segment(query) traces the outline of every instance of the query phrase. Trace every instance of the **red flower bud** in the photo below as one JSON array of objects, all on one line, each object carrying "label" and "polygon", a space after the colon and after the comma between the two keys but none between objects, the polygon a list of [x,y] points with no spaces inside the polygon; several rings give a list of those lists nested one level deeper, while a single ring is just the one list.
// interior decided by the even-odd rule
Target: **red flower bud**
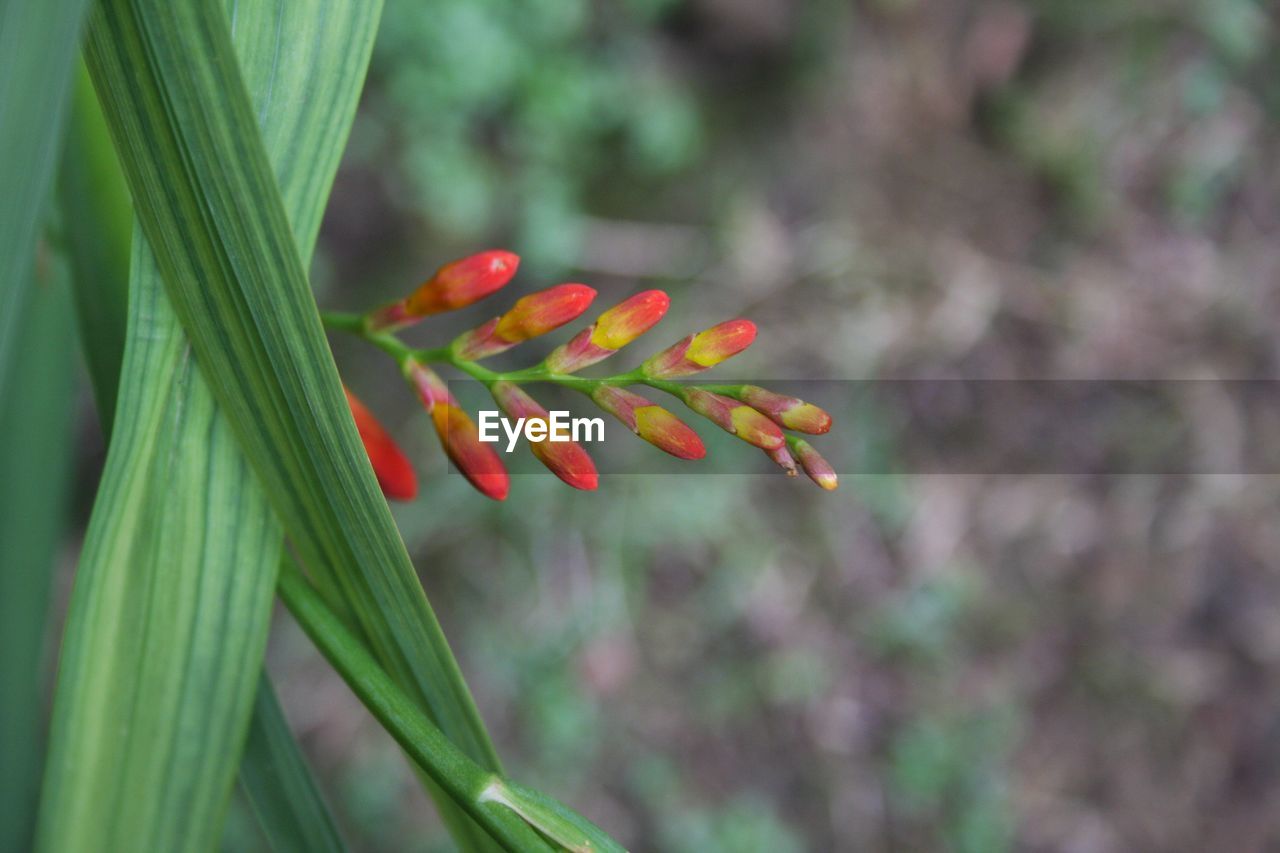
[{"label": "red flower bud", "polygon": [[446,403],[435,407],[431,413],[436,430],[447,454],[461,472],[476,489],[489,498],[500,501],[507,497],[509,490],[509,475],[491,445],[480,441],[477,427],[468,414],[456,405]]},{"label": "red flower bud", "polygon": [[636,394],[622,388],[611,386],[599,386],[590,396],[603,409],[617,418],[638,436],[662,450],[680,459],[694,460],[703,458],[707,452],[698,434],[669,411]]},{"label": "red flower bud", "polygon": [[548,412],[522,389],[511,382],[500,381],[493,384],[490,390],[500,407],[512,418],[524,418],[528,422],[542,422],[548,435],[545,439],[528,441],[531,451],[543,464],[565,483],[582,490],[595,490],[598,485],[598,474],[592,459],[578,443],[571,441],[554,441],[550,435],[550,422]]},{"label": "red flower bud", "polygon": [[683,398],[689,407],[730,433],[766,451],[775,450],[785,444],[785,438],[779,427],[757,410],[730,398],[696,388],[688,387],[682,389]]},{"label": "red flower bud", "polygon": [[477,427],[467,413],[463,411],[438,375],[426,366],[409,358],[404,366],[406,376],[415,386],[432,419],[438,436],[446,453],[459,470],[478,491],[495,500],[505,500],[509,491],[509,476],[504,466],[491,445],[480,441]]},{"label": "red flower bud", "polygon": [[423,317],[464,307],[484,298],[506,285],[514,276],[519,264],[519,257],[511,252],[493,250],[470,256],[444,265],[409,297],[378,310],[369,316],[368,327],[371,331],[391,330],[411,323]]},{"label": "red flower bud", "polygon": [[359,434],[380,487],[388,499],[406,501],[412,500],[417,495],[417,482],[415,473],[410,462],[394,441],[370,411],[344,386],[344,391]]},{"label": "red flower bud", "polygon": [[670,304],[670,297],[661,290],[650,290],[635,295],[604,312],[594,324],[576,335],[572,340],[553,351],[546,361],[547,368],[556,373],[571,373],[602,360],[633,341],[646,332],[662,319]]},{"label": "red flower bud", "polygon": [[829,414],[820,408],[797,398],[782,395],[754,385],[745,385],[740,387],[734,396],[770,417],[773,421],[786,428],[809,434],[826,434],[833,424]]},{"label": "red flower bud", "polygon": [[687,337],[669,348],[653,356],[641,366],[645,375],[654,378],[673,378],[695,374],[722,362],[746,349],[753,341],[756,335],[756,325],[749,320],[737,319],[721,323],[711,328]]},{"label": "red flower bud", "polygon": [[508,312],[457,338],[452,345],[455,352],[460,358],[473,361],[500,353],[523,341],[545,334],[579,317],[589,306],[597,293],[594,289],[582,284],[562,284],[521,298]]},{"label": "red flower bud", "polygon": [[807,475],[818,485],[822,488],[829,491],[835,490],[838,486],[838,478],[832,466],[807,442],[801,439],[792,438],[790,444],[796,458]]}]

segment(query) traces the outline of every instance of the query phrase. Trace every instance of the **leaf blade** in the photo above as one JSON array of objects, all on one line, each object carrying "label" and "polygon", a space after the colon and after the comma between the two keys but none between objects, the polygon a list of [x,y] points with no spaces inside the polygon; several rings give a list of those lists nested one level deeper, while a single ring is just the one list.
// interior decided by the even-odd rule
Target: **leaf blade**
[{"label": "leaf blade", "polygon": [[[15,337],[13,327],[20,315],[40,222],[52,176],[74,60],[77,38],[87,0],[48,0],[44,2],[9,2],[0,7],[0,105],[0,150],[6,153],[0,169],[0,216],[0,365],[10,357]],[[7,390],[0,385],[0,398]]]},{"label": "leaf blade", "polygon": [[225,22],[202,3],[169,4],[158,0],[104,0],[90,25],[89,58],[95,81],[117,81],[102,91],[113,107],[108,110],[144,229],[158,258],[168,290],[210,384],[307,567],[341,592],[376,652],[397,679],[409,686],[468,753],[495,767],[498,761],[417,579],[364,455],[344,401],[336,369],[297,253],[288,235],[288,220],[259,146],[243,134],[253,117],[240,80],[225,59]]},{"label": "leaf blade", "polygon": [[291,733],[270,681],[264,672],[260,678],[247,741],[240,769],[239,783],[273,849],[281,852],[303,850],[319,853],[338,853],[347,849],[300,750]]},{"label": "leaf blade", "polygon": [[[206,849],[216,844],[255,694],[271,607],[282,533],[200,372],[165,294],[151,249],[138,229],[135,234],[128,341],[125,348],[119,415],[72,602],[55,711],[50,766],[41,818],[41,845],[47,849]],[[281,167],[299,235],[313,244],[329,182],[335,172],[372,40],[358,37],[377,11],[346,0],[325,4],[328,16],[309,15],[315,8],[273,1],[240,5],[240,59],[262,107],[259,112],[276,142],[271,155]],[[300,98],[280,110],[270,96],[280,79],[327,81],[326,100]],[[272,39],[303,24],[315,38],[303,38],[283,59]],[[316,72],[335,51],[342,61],[335,79]],[[94,357],[113,333],[108,325],[99,337],[85,336]]]},{"label": "leaf blade", "polygon": [[55,280],[31,287],[14,327],[17,337],[14,356],[2,369],[8,395],[0,400],[0,537],[4,566],[0,573],[0,683],[5,684],[0,703],[0,828],[0,850],[28,849],[42,765],[46,627],[55,559],[66,522],[71,470],[74,381],[69,301],[63,281]]},{"label": "leaf blade", "polygon": [[[36,242],[49,191],[85,0],[49,0],[38,3],[9,2],[0,5],[0,106],[0,244],[0,438],[0,535],[7,563],[0,575],[0,675],[7,686],[0,706],[0,810],[0,849],[22,849],[30,844],[31,816],[41,771],[42,651],[52,566],[67,487],[65,467],[70,441],[71,362],[66,358],[70,343],[58,293],[37,291],[32,273]],[[33,470],[42,473],[42,481],[27,486]],[[32,383],[43,372],[43,383]]]}]

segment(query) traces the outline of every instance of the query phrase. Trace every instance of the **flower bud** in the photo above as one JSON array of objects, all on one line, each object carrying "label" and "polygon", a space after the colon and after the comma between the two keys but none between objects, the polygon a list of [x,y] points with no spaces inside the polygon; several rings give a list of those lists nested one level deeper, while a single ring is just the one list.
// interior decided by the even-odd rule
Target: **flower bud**
[{"label": "flower bud", "polygon": [[785,444],[773,450],[765,451],[766,455],[773,461],[783,469],[788,477],[793,477],[797,476],[797,462]]},{"label": "flower bud", "polygon": [[835,490],[838,486],[838,478],[832,466],[805,440],[792,438],[790,444],[796,458],[807,475],[818,485],[822,488],[829,491]]},{"label": "flower bud", "polygon": [[474,361],[500,353],[523,341],[545,334],[579,317],[589,306],[597,293],[594,289],[582,284],[562,284],[521,298],[508,312],[457,338],[452,345],[455,354],[462,359]]},{"label": "flower bud", "polygon": [[480,253],[444,265],[409,297],[378,310],[370,316],[367,324],[370,331],[384,331],[401,327],[429,315],[462,308],[490,295],[507,284],[514,276],[519,264],[519,257],[511,252],[494,250]]},{"label": "flower bud", "polygon": [[775,450],[785,444],[785,438],[778,426],[758,411],[731,398],[692,387],[682,388],[683,399],[690,408],[706,417],[728,432],[766,451]]},{"label": "flower bud", "polygon": [[578,443],[571,441],[553,441],[550,435],[550,421],[548,412],[522,389],[512,382],[500,381],[494,383],[490,390],[498,404],[511,418],[526,418],[526,423],[540,421],[544,424],[548,434],[543,440],[529,440],[529,446],[535,457],[564,482],[575,488],[590,491],[598,487],[598,474],[592,459]]},{"label": "flower bud", "polygon": [[704,458],[706,452],[705,447],[696,432],[667,410],[636,394],[622,388],[602,385],[592,392],[592,399],[603,409],[617,418],[638,436],[662,450],[680,459],[693,460]]},{"label": "flower bud", "polygon": [[466,412],[460,406],[443,381],[434,371],[411,358],[404,363],[405,376],[415,387],[432,419],[438,436],[446,453],[459,470],[478,491],[494,500],[505,500],[509,491],[509,476],[504,466],[491,445],[480,441],[478,428]]},{"label": "flower bud", "polygon": [[826,434],[833,424],[829,414],[820,408],[797,398],[782,395],[754,385],[742,385],[734,396],[770,417],[774,422],[786,428],[809,434]]},{"label": "flower bud", "polygon": [[467,413],[451,402],[434,406],[431,415],[438,435],[447,454],[459,470],[476,489],[489,498],[500,501],[507,497],[509,490],[509,476],[504,466],[491,445],[480,441],[478,429]]},{"label": "flower bud", "polygon": [[646,332],[662,319],[670,304],[670,297],[661,290],[650,290],[635,295],[604,312],[593,325],[577,334],[572,340],[553,351],[546,361],[546,366],[554,373],[572,373],[608,357]]},{"label": "flower bud", "polygon": [[435,371],[410,357],[404,362],[403,369],[405,376],[415,388],[424,406],[429,412],[438,404],[452,404],[456,405],[456,401],[444,382]]},{"label": "flower bud", "polygon": [[642,365],[642,371],[651,378],[674,378],[694,374],[720,363],[746,349],[753,341],[756,335],[756,325],[749,320],[737,319],[721,323],[711,328],[687,337],[669,348],[653,356]]},{"label": "flower bud", "polygon": [[416,475],[410,462],[395,442],[368,409],[344,386],[344,391],[359,434],[380,487],[388,499],[406,501],[412,500],[417,494]]}]

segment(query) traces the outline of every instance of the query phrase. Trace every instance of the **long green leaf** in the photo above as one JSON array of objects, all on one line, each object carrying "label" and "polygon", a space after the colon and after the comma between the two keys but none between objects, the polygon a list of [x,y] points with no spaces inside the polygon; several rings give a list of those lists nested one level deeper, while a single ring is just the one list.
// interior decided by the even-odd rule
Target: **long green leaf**
[{"label": "long green leaf", "polygon": [[33,807],[41,770],[42,650],[52,565],[67,487],[71,386],[66,303],[53,288],[32,288],[36,238],[45,211],[85,0],[9,0],[0,4],[0,212],[0,552],[0,682],[0,802],[0,850],[18,850],[29,845]]},{"label": "long green leaf", "polygon": [[338,591],[376,654],[394,678],[422,702],[448,735],[472,757],[495,769],[498,763],[470,696],[419,584],[360,446],[274,180],[254,127],[254,116],[231,55],[224,17],[209,1],[104,0],[91,18],[88,56],[91,72],[102,96],[144,230],[159,262],[169,295],[191,341],[195,356],[300,556],[332,597]]},{"label": "long green leaf", "polygon": [[[50,766],[41,818],[41,845],[48,850],[131,849],[208,849],[217,839],[258,681],[282,533],[191,355],[162,287],[154,256],[139,230],[134,239],[129,330],[113,441],[85,547],[68,620],[56,703]],[[239,4],[237,45],[298,229],[298,239],[310,249],[359,90],[376,14],[357,2],[293,4],[274,1]]]},{"label": "long green leaf", "polygon": [[[0,164],[0,366],[11,356],[15,338],[13,327],[20,318],[41,218],[59,148],[58,141],[75,54],[77,37],[86,0],[8,0],[0,5],[0,151],[4,154]],[[0,385],[0,398],[6,397],[6,389]]]},{"label": "long green leaf", "polygon": [[454,745],[373,659],[365,647],[328,608],[294,566],[287,564],[281,567],[279,590],[281,597],[309,635],[374,715],[420,767],[496,839],[509,851],[537,851],[551,849],[532,827],[510,808],[485,795],[492,786],[503,784],[500,777],[477,764]]},{"label": "long green leaf", "polygon": [[265,642],[274,576],[269,558],[279,553],[280,532],[189,357],[179,327],[162,302],[163,292],[142,284],[155,274],[141,239],[135,240],[130,327],[112,442],[77,575],[64,636],[40,829],[43,850],[139,849],[201,849],[217,838]]},{"label": "long green leaf", "polygon": [[17,335],[13,356],[3,368],[2,384],[9,390],[0,401],[0,684],[0,826],[0,851],[28,849],[42,762],[46,622],[55,553],[67,519],[66,506],[72,455],[73,343],[65,282],[45,281],[32,288],[13,327]]},{"label": "long green leaf", "polygon": [[264,672],[260,679],[240,773],[240,785],[273,849],[281,853],[304,850],[310,853],[337,853],[346,849],[302,755],[289,729],[269,679]]},{"label": "long green leaf", "polygon": [[105,436],[110,434],[126,338],[130,249],[132,240],[133,216],[127,189],[96,98],[83,65],[76,76],[72,107],[58,183],[58,193],[63,235],[72,271],[73,291],[83,350]]},{"label": "long green leaf", "polygon": [[[77,77],[59,184],[63,233],[71,263],[82,347],[89,369],[104,431],[109,437],[127,332],[128,266],[133,216],[126,185],[86,70],[82,68]],[[265,833],[277,850],[340,850],[345,848],[279,707],[265,671],[260,677],[239,772],[239,780]],[[36,750],[38,741],[23,730],[23,740]],[[15,803],[30,822],[30,804]],[[15,653],[26,651],[21,644],[14,643]],[[289,35],[281,25],[281,38]]]}]

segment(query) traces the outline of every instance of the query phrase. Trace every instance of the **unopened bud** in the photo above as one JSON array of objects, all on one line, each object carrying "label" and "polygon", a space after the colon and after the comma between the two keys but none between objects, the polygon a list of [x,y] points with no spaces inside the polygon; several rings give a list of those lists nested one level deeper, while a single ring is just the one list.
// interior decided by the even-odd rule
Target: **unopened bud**
[{"label": "unopened bud", "polygon": [[472,361],[498,354],[523,341],[548,333],[580,316],[590,305],[597,293],[594,289],[582,284],[562,284],[521,298],[508,312],[457,338],[451,347],[459,358]]},{"label": "unopened bud", "polygon": [[578,442],[552,440],[549,413],[522,389],[512,382],[500,381],[493,384],[490,390],[500,407],[512,418],[523,418],[527,422],[542,422],[547,433],[546,439],[528,441],[530,448],[535,457],[564,482],[575,488],[588,491],[595,490],[598,485],[598,474],[592,459]]},{"label": "unopened bud", "polygon": [[650,290],[635,295],[604,312],[593,325],[583,330],[567,343],[554,350],[545,362],[550,372],[566,374],[574,372],[608,357],[646,332],[662,319],[671,303],[668,294],[659,290]]},{"label": "unopened bud", "polygon": [[801,439],[793,438],[790,443],[794,455],[807,475],[818,485],[822,488],[829,491],[835,490],[838,486],[838,478],[832,466],[807,442]]},{"label": "unopened bud", "polygon": [[412,500],[417,495],[417,484],[416,475],[409,460],[375,417],[345,386],[344,391],[359,435],[380,487],[388,499],[404,501]]},{"label": "unopened bud", "polygon": [[693,460],[704,458],[706,452],[705,447],[695,431],[670,412],[645,398],[619,387],[601,385],[592,392],[592,399],[603,409],[617,418],[635,434],[656,447],[680,459]]},{"label": "unopened bud", "polygon": [[730,433],[749,443],[768,451],[783,446],[785,440],[782,432],[771,420],[751,407],[725,396],[690,387],[682,389],[683,398],[689,407]]},{"label": "unopened bud", "polygon": [[460,406],[443,381],[434,371],[411,358],[404,363],[405,377],[413,384],[430,416],[445,452],[459,470],[478,491],[494,500],[504,500],[509,492],[509,475],[490,443],[480,442],[478,429],[470,417]]},{"label": "unopened bud", "polygon": [[797,462],[785,444],[773,450],[765,451],[766,455],[780,467],[784,470],[787,476],[792,477],[797,476]]},{"label": "unopened bud", "polygon": [[370,315],[367,324],[369,331],[387,331],[407,325],[429,315],[459,309],[487,297],[507,284],[514,276],[519,264],[518,256],[508,251],[494,250],[480,253],[446,264],[407,298],[382,308]]},{"label": "unopened bud", "polygon": [[826,434],[832,426],[832,417],[819,407],[796,398],[776,393],[755,385],[742,385],[733,396],[770,417],[774,422],[786,428],[809,434]]},{"label": "unopened bud", "polygon": [[756,325],[749,320],[737,319],[721,323],[711,328],[690,336],[647,360],[642,367],[643,373],[652,378],[674,378],[695,374],[724,361],[749,347],[756,335]]}]

